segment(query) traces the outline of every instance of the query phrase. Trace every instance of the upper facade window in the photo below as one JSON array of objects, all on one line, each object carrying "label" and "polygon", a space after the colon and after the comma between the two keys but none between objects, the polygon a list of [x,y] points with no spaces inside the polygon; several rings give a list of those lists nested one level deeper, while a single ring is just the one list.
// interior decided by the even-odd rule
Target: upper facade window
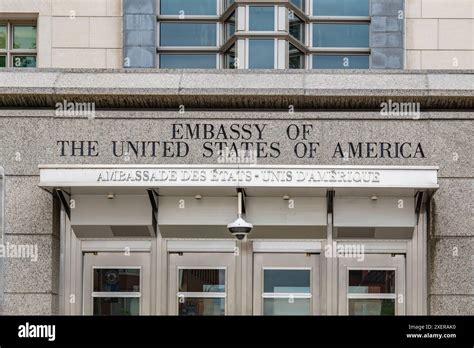
[{"label": "upper facade window", "polygon": [[275,6],[249,6],[249,31],[275,31]]},{"label": "upper facade window", "polygon": [[312,34],[311,46],[312,56],[310,61],[313,69],[368,69],[370,49],[369,36],[370,17],[369,8],[369,0],[311,0],[311,36]]},{"label": "upper facade window", "polygon": [[313,26],[313,47],[335,47],[339,48],[360,47],[369,47],[369,24],[350,24],[328,23],[315,23]]},{"label": "upper facade window", "polygon": [[312,0],[313,4],[313,8],[312,15],[315,16],[369,16],[369,0]]},{"label": "upper facade window", "polygon": [[273,69],[275,66],[274,59],[275,61],[275,39],[249,39],[248,46],[249,47],[248,68],[253,69]]},{"label": "upper facade window", "polygon": [[217,46],[217,27],[216,23],[188,22],[165,22],[160,24],[160,46],[175,46],[179,47],[186,46],[203,46],[212,47]]},{"label": "upper facade window", "polygon": [[191,15],[217,15],[217,0],[160,0],[160,14],[165,15],[178,15],[182,16]]},{"label": "upper facade window", "polygon": [[11,67],[19,68],[26,67],[36,67],[37,44],[36,29],[36,25],[24,23],[8,22],[0,22],[0,68]]},{"label": "upper facade window", "polygon": [[298,8],[304,12],[305,10],[305,0],[290,0],[290,4],[291,3]]},{"label": "upper facade window", "polygon": [[369,35],[370,31],[369,0],[293,0],[269,2],[237,2],[230,0],[160,0],[158,17],[158,66],[162,68],[208,68],[251,69],[255,68],[282,69],[365,69],[369,67],[370,55]]}]

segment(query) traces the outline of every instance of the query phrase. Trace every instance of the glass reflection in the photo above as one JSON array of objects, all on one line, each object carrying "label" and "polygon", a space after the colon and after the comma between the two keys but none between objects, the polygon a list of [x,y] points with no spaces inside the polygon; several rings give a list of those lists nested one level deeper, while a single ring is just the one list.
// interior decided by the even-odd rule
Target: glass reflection
[{"label": "glass reflection", "polygon": [[179,269],[179,292],[225,292],[225,269]]},{"label": "glass reflection", "polygon": [[217,11],[216,4],[217,4],[216,0],[160,0],[160,14],[167,15],[216,15]]},{"label": "glass reflection", "polygon": [[349,270],[349,293],[395,293],[395,270]]},{"label": "glass reflection", "polygon": [[395,315],[395,299],[349,299],[349,315],[362,315],[391,316]]},{"label": "glass reflection", "polygon": [[25,68],[32,67],[30,68],[36,67],[36,57],[34,56],[13,56],[12,58],[14,67],[20,67]]},{"label": "glass reflection", "polygon": [[6,56],[0,56],[0,68],[2,68],[6,67]]},{"label": "glass reflection", "polygon": [[313,26],[313,47],[369,47],[369,24],[353,24],[315,23]]},{"label": "glass reflection", "polygon": [[310,293],[310,270],[264,270],[264,293]]},{"label": "glass reflection", "polygon": [[369,16],[369,0],[313,0],[313,15],[316,16]]},{"label": "glass reflection", "polygon": [[140,298],[132,298],[110,297],[95,297],[93,300],[93,315],[106,316],[123,316],[140,315]]},{"label": "glass reflection", "polygon": [[291,15],[289,18],[289,34],[304,44],[305,40],[305,34],[304,36],[305,30],[305,26],[304,21],[302,21],[299,17],[295,15]]},{"label": "glass reflection", "polygon": [[179,316],[221,316],[225,315],[225,298],[186,298],[179,302]]},{"label": "glass reflection", "polygon": [[193,68],[198,69],[216,69],[216,54],[160,54],[160,68],[177,69]]},{"label": "glass reflection", "polygon": [[274,69],[274,39],[249,39],[249,69]]},{"label": "glass reflection", "polygon": [[216,29],[217,27],[215,23],[186,23],[164,22],[160,24],[160,46],[216,46]]},{"label": "glass reflection", "polygon": [[289,1],[297,7],[304,11],[304,0],[291,0]]},{"label": "glass reflection", "polygon": [[94,269],[94,292],[140,292],[140,269]]},{"label": "glass reflection", "polygon": [[31,26],[15,25],[13,28],[13,49],[36,49],[36,26]]},{"label": "glass reflection", "polygon": [[312,55],[313,63],[313,69],[369,69],[369,55]]},{"label": "glass reflection", "polygon": [[293,45],[289,43],[289,68],[292,69],[302,69],[304,68],[305,54],[298,49]]},{"label": "glass reflection", "polygon": [[235,22],[236,18],[235,16],[235,12],[233,12],[224,23],[224,41],[226,41],[235,34]]},{"label": "glass reflection", "polygon": [[229,69],[233,69],[237,68],[235,65],[235,56],[236,58],[235,49],[235,44],[231,46],[228,51],[226,51],[224,59],[225,59],[225,68]]},{"label": "glass reflection", "polygon": [[275,27],[274,21],[275,19],[275,11],[274,6],[249,6],[249,31],[274,31]]},{"label": "glass reflection", "polygon": [[7,27],[3,25],[0,25],[0,49],[6,49],[7,37]]},{"label": "glass reflection", "polygon": [[293,299],[285,298],[264,298],[264,315],[310,315],[310,299],[305,299],[297,298]]}]

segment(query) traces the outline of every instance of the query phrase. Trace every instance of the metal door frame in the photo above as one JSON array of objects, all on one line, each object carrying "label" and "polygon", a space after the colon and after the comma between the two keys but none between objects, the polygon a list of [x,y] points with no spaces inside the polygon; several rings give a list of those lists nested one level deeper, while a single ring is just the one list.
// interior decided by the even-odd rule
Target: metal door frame
[{"label": "metal door frame", "polygon": [[236,260],[234,253],[227,252],[169,252],[168,276],[168,315],[178,315],[179,301],[178,303],[179,294],[178,273],[180,269],[225,269],[225,296],[221,295],[219,297],[225,297],[225,315],[233,315],[237,314],[237,305],[236,288],[238,285],[236,281],[237,277]]},{"label": "metal door frame", "polygon": [[321,289],[320,254],[316,253],[299,253],[295,252],[277,253],[273,252],[269,253],[258,252],[253,254],[253,308],[252,315],[263,315],[263,270],[268,269],[280,269],[285,270],[292,269],[296,270],[309,269],[311,272],[310,276],[311,294],[310,300],[311,306],[311,315],[321,315]]},{"label": "metal door frame", "polygon": [[[405,255],[395,254],[366,254],[363,261],[359,261],[355,258],[339,258],[338,275],[339,282],[338,291],[338,315],[348,315],[348,306],[349,302],[348,293],[348,280],[349,270],[395,270],[395,283],[396,291],[393,297],[395,300],[395,315],[405,315],[406,311],[406,289],[405,285],[406,269],[405,271],[406,263]],[[384,298],[389,296],[380,296]]]},{"label": "metal door frame", "polygon": [[[151,284],[150,261],[150,253],[144,252],[130,252],[130,255],[123,252],[85,252],[83,255],[84,268],[83,266],[83,294],[82,315],[93,315],[93,269],[140,269],[140,315],[151,315]],[[124,293],[122,297],[136,297],[128,293]]]}]

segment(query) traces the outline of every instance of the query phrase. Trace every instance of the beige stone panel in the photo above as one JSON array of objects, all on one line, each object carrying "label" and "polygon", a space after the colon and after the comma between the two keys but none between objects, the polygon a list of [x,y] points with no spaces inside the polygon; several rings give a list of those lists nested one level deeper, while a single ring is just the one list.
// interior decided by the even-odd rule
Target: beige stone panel
[{"label": "beige stone panel", "polygon": [[106,49],[61,49],[53,48],[52,55],[52,63],[53,67],[58,68],[106,68]]},{"label": "beige stone panel", "polygon": [[52,0],[0,0],[0,13],[37,13],[41,15],[51,15],[52,11]]},{"label": "beige stone panel", "polygon": [[405,0],[405,6],[406,18],[420,18],[421,16],[422,0]]},{"label": "beige stone panel", "polygon": [[107,54],[106,59],[106,67],[109,68],[114,69],[118,69],[123,68],[122,59],[122,49],[107,49],[106,54]]},{"label": "beige stone panel", "polygon": [[52,24],[52,47],[70,47],[72,48],[89,47],[89,33],[90,19],[77,17],[73,19],[68,17],[53,17]]},{"label": "beige stone panel", "polygon": [[474,51],[422,51],[422,69],[474,69]]},{"label": "beige stone panel", "polygon": [[474,18],[474,0],[422,0],[422,18]]},{"label": "beige stone panel", "polygon": [[107,16],[107,0],[52,0],[52,12],[53,16],[72,16],[70,15],[79,16]]},{"label": "beige stone panel", "polygon": [[123,14],[123,5],[122,0],[107,0],[107,16],[122,16]]},{"label": "beige stone panel", "polygon": [[438,20],[432,19],[407,19],[406,24],[406,41],[407,49],[438,49]]},{"label": "beige stone panel", "polygon": [[99,48],[122,48],[122,39],[121,35],[122,17],[90,17],[90,47]]},{"label": "beige stone panel", "polygon": [[409,50],[411,51],[406,51],[406,69],[421,69],[421,51],[417,50]]},{"label": "beige stone panel", "polygon": [[37,40],[38,44],[37,65],[38,67],[43,68],[51,67],[51,60],[52,38],[52,16],[39,16],[37,26],[38,36]]},{"label": "beige stone panel", "polygon": [[474,49],[474,19],[440,19],[439,22],[439,49],[459,49],[463,50]]}]

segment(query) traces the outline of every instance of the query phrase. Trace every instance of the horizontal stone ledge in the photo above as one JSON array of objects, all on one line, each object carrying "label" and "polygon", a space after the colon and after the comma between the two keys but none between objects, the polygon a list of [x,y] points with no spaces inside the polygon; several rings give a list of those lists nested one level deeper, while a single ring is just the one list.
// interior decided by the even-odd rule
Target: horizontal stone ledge
[{"label": "horizontal stone ledge", "polygon": [[437,97],[396,97],[392,95],[380,96],[338,96],[289,96],[277,95],[269,96],[241,95],[190,95],[186,96],[180,95],[152,95],[122,94],[118,95],[52,94],[39,95],[35,94],[3,94],[0,88],[0,108],[55,108],[56,104],[65,101],[75,103],[94,103],[96,109],[138,109],[175,110],[183,106],[189,110],[229,109],[234,110],[288,110],[292,105],[295,110],[313,110],[317,109],[334,110],[380,110],[381,104],[389,100],[400,103],[420,103],[420,111],[429,110],[469,110],[474,109],[474,98],[470,97],[449,96]]},{"label": "horizontal stone ledge", "polygon": [[[198,110],[186,109],[186,114],[184,119],[179,113],[179,108],[168,110],[161,110],[157,112],[153,109],[122,109],[118,110],[100,109],[96,109],[94,115],[94,119],[141,119],[145,120],[162,119],[174,119],[178,116],[183,119],[192,120],[221,120],[225,119],[270,120],[322,120],[335,121],[340,120],[355,121],[359,120],[396,121],[412,122],[423,121],[442,121],[447,120],[458,121],[470,121],[474,120],[474,112],[464,110],[448,111],[421,111],[418,115],[400,114],[392,114],[388,115],[384,114],[379,110],[370,111],[362,110],[302,110],[296,109],[290,116],[288,109],[278,110]],[[58,114],[54,108],[29,108],[25,109],[13,108],[0,109],[0,118],[52,118],[72,120],[77,119],[83,119],[85,115],[70,115]]]},{"label": "horizontal stone ledge", "polygon": [[65,100],[69,102],[94,102],[97,108],[174,108],[183,105],[189,108],[244,108],[287,109],[289,105],[303,109],[322,108],[379,109],[382,102],[389,100],[400,102],[420,103],[421,109],[474,109],[474,73],[469,71],[464,72],[404,71],[390,72],[325,70],[321,71],[267,70],[240,71],[236,70],[124,70],[81,70],[30,69],[26,70],[5,69],[0,72],[0,107],[53,107],[58,102]]}]

